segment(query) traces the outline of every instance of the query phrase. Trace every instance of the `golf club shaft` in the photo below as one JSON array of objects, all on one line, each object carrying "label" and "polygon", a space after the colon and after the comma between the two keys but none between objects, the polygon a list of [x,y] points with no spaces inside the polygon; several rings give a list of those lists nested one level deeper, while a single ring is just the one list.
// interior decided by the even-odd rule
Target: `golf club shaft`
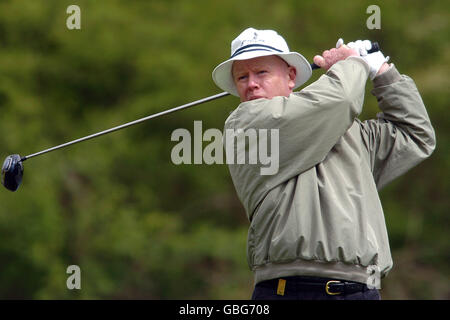
[{"label": "golf club shaft", "polygon": [[170,109],[136,120],[93,134],[60,145],[32,154],[22,157],[21,160],[22,162],[28,159],[53,151],[84,141],[91,139],[116,131],[135,125],[148,120],[154,118],[184,109],[217,99],[218,99],[226,96],[230,94],[227,92],[224,92],[211,96],[192,102]]},{"label": "golf club shaft", "polygon": [[[227,92],[224,92],[211,96],[189,103],[161,112],[118,126],[84,137],[50,148],[21,158],[22,162],[33,157],[50,152],[56,150],[84,141],[95,138],[99,136],[123,129],[148,120],[154,118],[177,111],[223,97],[230,94]],[[379,46],[377,42],[372,42],[372,48],[367,52],[370,53],[380,50]],[[311,66],[312,70],[321,68],[312,62]]]}]

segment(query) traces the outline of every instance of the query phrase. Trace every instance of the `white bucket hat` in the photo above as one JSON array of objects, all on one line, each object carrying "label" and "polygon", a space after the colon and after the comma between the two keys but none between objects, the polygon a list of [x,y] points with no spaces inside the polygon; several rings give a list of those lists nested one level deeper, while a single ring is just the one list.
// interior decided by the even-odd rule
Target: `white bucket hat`
[{"label": "white bucket hat", "polygon": [[231,57],[227,60],[216,67],[212,74],[213,81],[223,90],[235,96],[239,96],[232,77],[232,65],[235,60],[245,60],[263,56],[276,55],[283,59],[291,66],[295,67],[297,72],[294,90],[303,84],[311,77],[312,71],[310,64],[302,55],[296,52],[290,52],[286,41],[276,32],[272,30],[257,30],[253,28],[247,28],[235,39],[231,42]]}]

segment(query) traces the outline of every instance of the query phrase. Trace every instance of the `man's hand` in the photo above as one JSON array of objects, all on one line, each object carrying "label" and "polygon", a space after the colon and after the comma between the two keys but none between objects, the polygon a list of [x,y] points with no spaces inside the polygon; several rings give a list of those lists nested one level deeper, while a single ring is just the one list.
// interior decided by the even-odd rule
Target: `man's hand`
[{"label": "man's hand", "polygon": [[390,67],[390,65],[386,62],[385,61],[378,71],[376,75],[377,76],[383,73],[389,69]]},{"label": "man's hand", "polygon": [[372,46],[370,40],[358,40],[353,42],[349,42],[347,45],[351,48],[355,49],[359,54],[367,63],[369,65],[370,71],[369,76],[372,81],[377,75],[378,75],[386,71],[390,67],[387,63],[390,57],[385,57],[381,51],[371,52],[373,53],[368,53]]},{"label": "man's hand", "polygon": [[313,59],[314,63],[322,69],[327,70],[334,64],[339,61],[344,60],[350,56],[359,56],[359,53],[357,51],[338,41],[338,48],[333,48],[329,50],[323,51],[322,56],[316,55]]},{"label": "man's hand", "polygon": [[375,76],[379,75],[389,69],[390,66],[387,62],[389,57],[385,58],[381,51],[378,51],[368,54],[368,50],[372,47],[370,40],[358,40],[354,42],[351,42],[345,45],[343,40],[339,39],[336,45],[336,48],[324,51],[322,55],[323,56],[317,55],[313,58],[314,63],[322,69],[327,70],[338,61],[343,60],[350,56],[358,56],[363,58],[368,64],[370,69],[370,73],[369,75],[372,80]]}]

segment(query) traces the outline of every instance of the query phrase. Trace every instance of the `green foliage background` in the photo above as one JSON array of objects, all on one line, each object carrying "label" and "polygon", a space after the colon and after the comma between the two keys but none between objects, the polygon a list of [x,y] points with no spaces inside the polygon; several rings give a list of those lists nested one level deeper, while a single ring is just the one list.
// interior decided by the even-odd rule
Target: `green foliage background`
[{"label": "green foliage background", "polygon": [[[0,2],[0,149],[2,158],[14,153],[26,155],[175,106],[220,92],[210,77],[213,68],[228,57],[231,40],[247,27],[276,30],[286,38],[292,50],[300,52],[309,59],[334,45],[339,36],[348,41],[367,38],[378,42],[400,71],[415,80],[425,102],[437,134],[437,148],[432,157],[401,177],[381,192],[394,260],[394,268],[380,286],[383,299],[450,299],[449,198],[450,133],[447,112],[449,97],[449,8],[444,1],[237,1],[188,1],[62,0],[4,1]],[[203,120],[203,128],[222,128],[226,117],[238,104],[237,97],[225,98],[180,112],[25,162],[25,173],[22,187],[15,193],[0,189],[0,299],[249,299],[254,279],[246,264],[246,241],[248,224],[225,165],[173,165],[170,158],[171,149],[177,143],[170,140],[171,132],[180,127],[193,132],[193,120]],[[81,30],[68,30],[66,7],[75,3],[81,7]],[[375,3],[381,7],[381,30],[368,30],[366,7]],[[81,290],[68,290],[66,268],[74,264],[81,267]],[[362,119],[373,118],[378,110],[369,80]],[[309,84],[322,73],[317,70]]]}]

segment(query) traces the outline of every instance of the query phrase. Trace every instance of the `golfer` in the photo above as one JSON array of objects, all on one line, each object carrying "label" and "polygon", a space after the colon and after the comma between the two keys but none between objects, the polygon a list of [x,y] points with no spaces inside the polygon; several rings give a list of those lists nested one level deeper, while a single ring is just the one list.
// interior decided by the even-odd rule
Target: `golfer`
[{"label": "golfer", "polygon": [[[264,164],[229,164],[229,169],[237,194],[245,208],[250,223],[247,245],[247,259],[255,278],[255,286],[252,299],[379,299],[380,278],[385,277],[393,265],[384,215],[378,191],[394,179],[430,156],[435,147],[435,135],[421,97],[412,79],[399,73],[394,65],[388,63],[382,52],[367,53],[371,46],[370,41],[355,41],[345,45],[340,39],[335,47],[314,58],[314,62],[327,72],[316,81],[297,92],[292,91],[308,81],[312,73],[310,65],[300,53],[290,51],[284,39],[274,31],[248,28],[232,41],[230,58],[216,67],[212,74],[214,82],[222,89],[240,98],[241,102],[225,121],[225,129],[256,129],[279,130],[279,171],[272,175],[262,175],[260,169]],[[373,83],[373,93],[381,110],[376,119],[361,122],[357,117],[362,111],[366,82],[369,77]],[[246,138],[245,152],[252,148]]]}]

